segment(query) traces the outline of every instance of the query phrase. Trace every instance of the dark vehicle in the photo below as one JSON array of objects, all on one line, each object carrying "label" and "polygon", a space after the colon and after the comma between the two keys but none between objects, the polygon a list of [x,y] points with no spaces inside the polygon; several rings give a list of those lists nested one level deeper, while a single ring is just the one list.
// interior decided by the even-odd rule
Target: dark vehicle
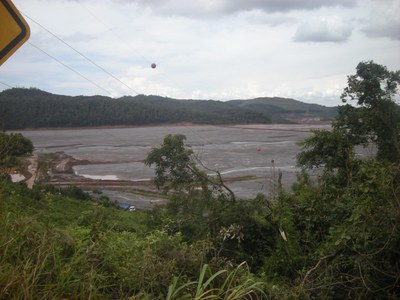
[{"label": "dark vehicle", "polygon": [[122,204],[118,204],[118,207],[124,210],[131,211],[136,211],[136,207],[133,205],[128,204],[124,203],[120,203]]}]

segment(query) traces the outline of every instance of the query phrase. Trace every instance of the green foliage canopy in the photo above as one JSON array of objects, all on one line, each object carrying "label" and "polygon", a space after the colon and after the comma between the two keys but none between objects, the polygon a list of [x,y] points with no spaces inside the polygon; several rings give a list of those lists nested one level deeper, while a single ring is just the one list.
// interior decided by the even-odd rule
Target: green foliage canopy
[{"label": "green foliage canopy", "polygon": [[356,101],[358,107],[352,107],[348,104],[339,109],[339,114],[333,127],[349,135],[356,144],[367,143],[371,141],[377,145],[377,158],[384,159],[394,162],[400,162],[400,109],[395,100],[400,82],[400,71],[390,71],[384,66],[377,64],[372,61],[358,63],[356,70],[356,74],[348,76],[348,85],[345,89],[341,97],[343,102],[352,101]]},{"label": "green foliage canopy", "polygon": [[[342,96],[343,101],[357,101],[357,106],[345,105],[341,107],[331,131],[321,130],[316,131],[302,143],[302,150],[298,157],[298,163],[307,170],[316,167],[321,171],[317,184],[312,182],[306,173],[302,173],[294,186],[294,194],[279,195],[274,217],[284,226],[288,236],[294,239],[286,248],[279,244],[271,257],[267,259],[267,265],[275,271],[274,275],[294,274],[292,270],[303,269],[299,287],[306,297],[329,298],[387,299],[399,297],[400,269],[399,265],[400,225],[400,187],[399,182],[400,158],[399,153],[400,111],[395,99],[399,82],[399,71],[393,72],[387,70],[384,66],[369,61],[358,64],[356,74],[348,77],[348,84]],[[355,155],[355,146],[373,143],[377,146],[377,154],[375,158],[367,158]],[[275,261],[285,262],[284,258],[288,259],[285,264],[275,265]]]},{"label": "green foliage canopy", "polygon": [[157,188],[167,190],[171,188],[174,189],[179,189],[184,186],[187,187],[197,181],[199,171],[195,165],[191,157],[193,151],[184,145],[185,136],[180,134],[175,135],[170,134],[166,135],[162,144],[159,148],[155,147],[149,152],[145,160],[145,164],[149,166],[155,164],[155,175],[156,173],[155,182]]},{"label": "green foliage canopy", "polygon": [[33,150],[33,145],[31,141],[27,138],[25,138],[22,134],[18,133],[11,133],[9,134],[4,132],[0,132],[0,176],[4,177],[5,176],[7,177],[9,167],[10,168],[16,166],[17,162],[17,157],[25,155],[31,154]]}]

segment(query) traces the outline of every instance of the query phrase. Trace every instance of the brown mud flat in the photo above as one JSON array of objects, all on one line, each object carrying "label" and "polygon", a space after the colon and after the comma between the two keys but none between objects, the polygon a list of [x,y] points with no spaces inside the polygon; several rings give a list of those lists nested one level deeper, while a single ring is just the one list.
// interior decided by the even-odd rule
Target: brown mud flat
[{"label": "brown mud flat", "polygon": [[[295,159],[300,149],[299,142],[309,136],[314,129],[330,129],[330,125],[288,124],[255,124],[204,126],[183,124],[144,126],[134,126],[93,128],[58,130],[42,130],[21,132],[33,141],[35,148],[35,152],[39,157],[40,174],[36,181],[61,186],[76,185],[87,191],[113,191],[112,197],[118,192],[128,191],[162,196],[153,184],[154,170],[143,164],[146,154],[161,143],[166,134],[184,134],[187,138],[186,143],[209,170],[218,170],[227,184],[239,198],[252,199],[259,193],[269,195],[273,190],[271,182],[281,170],[283,174],[282,181],[284,188],[289,188],[296,179],[297,168]],[[127,199],[131,195],[123,194]]]},{"label": "brown mud flat", "polygon": [[[97,162],[91,162],[87,160],[78,160],[69,155],[68,155],[63,152],[56,152],[51,160],[45,177],[42,173],[41,178],[46,178],[40,181],[44,184],[51,184],[56,186],[63,187],[74,185],[86,189],[101,187],[105,189],[117,189],[121,187],[135,189],[142,191],[150,192],[155,194],[159,194],[159,192],[154,185],[152,180],[137,180],[133,181],[127,180],[120,180],[90,179],[74,174],[72,167],[75,165],[84,165],[97,164]],[[234,182],[246,180],[249,180],[249,176],[238,176],[224,179],[224,182]],[[30,163],[34,164],[36,160],[40,160],[41,156],[35,155],[30,158]],[[103,164],[107,164],[107,162],[102,162]]]},{"label": "brown mud flat", "polygon": [[73,130],[86,130],[95,129],[93,130],[100,129],[118,129],[141,128],[149,128],[166,126],[166,127],[195,126],[224,126],[222,125],[196,124],[195,123],[187,122],[181,122],[179,123],[166,123],[158,124],[136,125],[106,125],[102,126],[68,127],[38,127],[32,128],[30,127],[18,130],[19,131],[44,131],[42,130],[50,131]]},{"label": "brown mud flat", "polygon": [[[91,179],[76,175],[73,170],[73,165],[92,164],[96,163],[85,160],[78,160],[62,152],[58,152],[50,154],[43,154],[35,155],[29,158],[30,165],[28,169],[32,173],[30,187],[32,187],[34,181],[41,184],[49,184],[61,188],[65,188],[71,186],[76,186],[87,192],[91,193],[95,198],[99,194],[109,196],[113,202],[122,202],[134,205],[139,209],[147,209],[165,203],[168,196],[157,189],[152,180],[137,180],[133,181],[125,180],[107,180]],[[231,183],[245,180],[249,180],[249,176],[239,176],[225,179],[223,183]],[[46,168],[38,169],[38,164],[45,164]],[[122,197],[127,194],[131,197]]]},{"label": "brown mud flat", "polygon": [[[307,129],[301,130],[293,130],[292,127],[295,126],[304,126],[304,128],[317,127],[315,128],[327,127],[331,127],[331,121],[318,121],[311,123],[304,123],[300,122],[293,124],[280,124],[280,123],[262,124],[200,124],[188,122],[168,123],[157,124],[137,125],[110,125],[98,126],[76,127],[48,127],[26,128],[17,131],[40,131],[44,130],[49,131],[73,130],[108,129],[118,129],[141,128],[168,127],[205,127],[209,126],[225,128],[240,128],[247,129],[270,130],[295,131],[307,132]],[[266,127],[272,127],[271,129]]]},{"label": "brown mud flat", "polygon": [[114,188],[131,186],[142,187],[147,187],[146,190],[151,191],[155,189],[151,187],[151,181],[139,181],[115,180],[98,180],[85,178],[77,175],[73,172],[73,165],[86,165],[95,164],[98,162],[86,160],[79,160],[63,152],[55,152],[50,156],[47,154],[43,154],[35,155],[30,158],[30,164],[38,164],[37,160],[46,163],[47,168],[40,170],[40,183],[53,185],[62,187],[74,185],[80,187],[89,187],[87,188],[95,187]]},{"label": "brown mud flat", "polygon": [[162,205],[166,200],[166,196],[160,193],[149,180],[145,181],[109,180],[98,180],[90,179],[75,175],[72,167],[77,164],[90,164],[94,163],[86,160],[78,160],[63,152],[36,154],[28,158],[27,170],[30,174],[29,178],[26,182],[31,189],[34,184],[49,184],[59,188],[64,188],[72,186],[78,187],[91,194],[94,199],[104,196],[108,197],[113,203],[126,203],[134,206],[138,209],[148,209],[158,205]]}]

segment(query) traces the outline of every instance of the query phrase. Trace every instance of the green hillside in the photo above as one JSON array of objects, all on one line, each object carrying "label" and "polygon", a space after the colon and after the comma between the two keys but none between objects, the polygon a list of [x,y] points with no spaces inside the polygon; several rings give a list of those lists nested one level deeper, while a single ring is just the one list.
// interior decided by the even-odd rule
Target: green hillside
[{"label": "green hillside", "polygon": [[320,105],[303,103],[292,99],[274,98],[259,98],[251,100],[216,101],[212,100],[181,100],[157,96],[150,96],[142,95],[121,97],[116,99],[103,96],[73,96],[58,95],[35,89],[14,88],[0,92],[0,126],[5,129],[15,129],[53,127],[75,127],[165,124],[186,122],[196,124],[256,124],[283,123],[294,123],[304,117],[325,118],[332,118],[336,112],[336,108],[328,108]]},{"label": "green hillside", "polygon": [[240,107],[270,114],[273,121],[287,118],[292,115],[293,120],[307,117],[311,117],[323,119],[333,119],[337,113],[337,107],[328,107],[317,104],[308,104],[294,99],[274,97],[271,98],[267,97],[261,97],[263,98],[258,98],[246,100],[232,100],[227,103]]}]

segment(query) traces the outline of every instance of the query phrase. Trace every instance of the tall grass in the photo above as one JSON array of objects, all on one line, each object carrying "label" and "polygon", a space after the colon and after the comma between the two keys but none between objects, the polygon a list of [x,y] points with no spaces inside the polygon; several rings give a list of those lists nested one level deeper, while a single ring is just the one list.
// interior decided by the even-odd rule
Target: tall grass
[{"label": "tall grass", "polygon": [[101,275],[88,261],[89,247],[77,248],[74,240],[66,231],[58,229],[50,224],[42,222],[36,219],[37,215],[32,214],[31,210],[24,211],[21,204],[25,202],[27,206],[32,199],[15,189],[8,193],[5,189],[0,189],[0,299],[88,299],[100,296],[106,281]]},{"label": "tall grass", "polygon": [[[8,184],[0,182],[0,299],[146,299],[266,299],[262,283],[252,280],[246,265],[242,264],[235,269],[214,271],[209,265],[202,265],[209,246],[199,245],[189,245],[183,242],[180,234],[170,235],[163,231],[152,230],[145,234],[132,231],[136,229],[143,230],[134,218],[144,218],[139,214],[130,214],[111,208],[105,208],[82,201],[81,207],[83,211],[77,212],[78,201],[61,195],[52,194],[46,190],[31,191],[22,186]],[[194,282],[198,268],[200,273]]]},{"label": "tall grass", "polygon": [[220,270],[215,273],[213,273],[209,265],[205,264],[201,269],[198,280],[189,282],[179,285],[179,278],[175,277],[168,289],[166,300],[187,300],[192,299],[196,300],[221,299],[227,300],[246,299],[269,299],[264,290],[265,287],[263,282],[257,281],[250,278],[250,274],[245,263],[244,262],[232,271],[224,270]]},{"label": "tall grass", "polygon": [[71,299],[82,298],[87,299],[99,294],[99,279],[95,276],[90,276],[89,268],[81,268],[87,266],[86,257],[77,252],[67,253],[71,245],[66,244],[61,233],[45,226],[30,218],[22,217],[13,220],[7,217],[1,221],[0,254],[0,299],[48,299],[67,298]]}]

